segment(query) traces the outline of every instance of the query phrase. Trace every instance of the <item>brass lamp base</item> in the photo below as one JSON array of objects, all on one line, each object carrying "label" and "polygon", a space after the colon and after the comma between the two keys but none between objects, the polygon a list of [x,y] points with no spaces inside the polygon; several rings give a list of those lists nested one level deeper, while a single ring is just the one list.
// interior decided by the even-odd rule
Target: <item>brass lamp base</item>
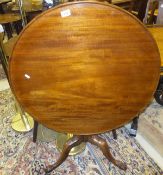
[{"label": "brass lamp base", "polygon": [[[61,152],[62,152],[64,144],[71,138],[73,137],[73,134],[66,134],[60,133],[56,133],[56,143],[57,149]],[[81,153],[83,151],[84,151],[86,145],[84,142],[79,145],[72,148],[69,154],[70,155],[75,155]]]},{"label": "brass lamp base", "polygon": [[26,113],[23,115],[22,115],[19,113],[18,113],[13,117],[11,125],[14,130],[20,132],[27,132],[31,130],[34,126],[34,122],[32,117],[31,117]]}]

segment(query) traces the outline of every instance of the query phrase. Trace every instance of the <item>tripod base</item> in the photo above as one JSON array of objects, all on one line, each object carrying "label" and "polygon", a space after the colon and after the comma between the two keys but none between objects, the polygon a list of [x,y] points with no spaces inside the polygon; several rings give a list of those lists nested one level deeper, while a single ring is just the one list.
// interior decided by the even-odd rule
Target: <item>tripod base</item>
[{"label": "tripod base", "polygon": [[[65,143],[74,136],[72,135],[74,134],[68,134],[70,133],[66,134],[60,133],[56,133],[56,144],[57,148],[61,153],[64,148]],[[70,157],[72,155],[76,155],[84,151],[85,147],[86,146],[84,142],[79,145],[72,148],[69,153]]]},{"label": "tripod base", "polygon": [[80,136],[74,136],[65,143],[61,154],[58,160],[55,164],[50,166],[45,170],[46,174],[47,174],[53,171],[54,170],[65,161],[69,154],[69,153],[73,147],[80,145],[83,142],[88,142],[99,147],[103,153],[105,157],[115,165],[120,168],[120,169],[125,170],[127,169],[127,165],[124,163],[118,160],[114,159],[110,152],[109,147],[106,141],[107,140],[105,140],[97,135],[82,135]]},{"label": "tripod base", "polygon": [[25,114],[24,120],[26,121],[24,121],[23,122],[22,117],[20,113],[18,113],[13,117],[11,125],[14,130],[20,132],[27,132],[31,130],[33,128],[34,124],[33,118],[31,117],[26,113]]}]

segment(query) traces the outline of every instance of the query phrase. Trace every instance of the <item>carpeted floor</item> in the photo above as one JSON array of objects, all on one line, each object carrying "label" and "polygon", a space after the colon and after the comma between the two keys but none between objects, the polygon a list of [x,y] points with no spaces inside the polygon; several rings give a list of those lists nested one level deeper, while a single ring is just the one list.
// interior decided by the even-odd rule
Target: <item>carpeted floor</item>
[{"label": "carpeted floor", "polygon": [[149,121],[151,125],[152,125],[159,130],[162,135],[163,133],[163,106],[159,105],[158,103],[154,101],[144,112],[145,113],[142,113],[140,117],[142,118],[142,117]]},{"label": "carpeted floor", "polygon": [[[15,112],[14,105],[10,91],[11,90],[0,91],[0,175],[40,175],[44,174],[43,169],[48,165],[52,164],[58,159],[59,153],[55,146],[55,142],[47,143],[38,141],[36,144],[32,142],[32,131],[27,133],[18,133],[12,130],[11,125],[11,118]],[[116,158],[126,162],[128,166],[127,172],[120,170],[111,163],[104,157],[99,149],[94,146],[87,144],[85,151],[75,157],[71,156],[59,167],[51,174],[60,175],[158,175],[163,174],[163,172],[155,163],[144,151],[136,141],[136,140],[128,135],[128,131],[124,128],[117,129],[118,139],[114,140],[111,133],[109,132],[102,135],[108,142],[111,148],[111,152]]]}]

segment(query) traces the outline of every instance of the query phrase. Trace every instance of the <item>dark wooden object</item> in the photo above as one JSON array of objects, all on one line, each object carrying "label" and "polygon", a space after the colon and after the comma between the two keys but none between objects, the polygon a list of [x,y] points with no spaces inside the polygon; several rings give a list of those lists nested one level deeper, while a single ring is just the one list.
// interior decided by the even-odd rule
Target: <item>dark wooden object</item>
[{"label": "dark wooden object", "polygon": [[37,137],[38,127],[38,122],[36,121],[34,121],[34,125],[33,134],[33,142],[35,143],[37,141]]},{"label": "dark wooden object", "polygon": [[[105,144],[100,145],[95,137],[90,134],[96,134],[112,130],[128,122],[144,109],[151,100],[159,79],[160,59],[156,43],[146,28],[133,16],[117,7],[97,2],[75,2],[61,5],[47,11],[34,19],[24,30],[19,37],[14,49],[10,63],[9,71],[11,87],[17,99],[23,107],[35,120],[51,129],[62,132],[77,135],[77,138],[81,138],[97,145],[103,150],[107,148]],[[120,165],[116,164],[110,153],[104,155],[119,167],[123,169]],[[68,150],[75,144],[74,143],[67,148]],[[67,150],[64,155],[64,160],[67,155]],[[55,164],[55,168],[61,161],[60,161]]]},{"label": "dark wooden object", "polygon": [[[146,106],[152,98],[153,92],[156,89],[159,76],[160,59],[156,44],[151,36],[141,23],[132,16],[118,8],[94,2],[82,2],[82,8],[79,2],[68,5],[63,5],[44,13],[31,22],[21,34],[14,49],[10,64],[10,78],[13,90],[18,100],[22,105],[26,111],[38,121],[48,127],[57,131],[78,134],[88,134],[99,133],[111,130],[122,125],[130,120]],[[68,9],[71,11],[71,15],[67,17],[61,17],[61,12]]]},{"label": "dark wooden object", "polygon": [[130,133],[130,136],[136,137],[138,128],[138,124],[139,116],[138,116],[133,119],[129,133]]},{"label": "dark wooden object", "polygon": [[149,0],[139,0],[139,4],[138,17],[142,22],[144,18],[145,17],[146,9],[148,1]]},{"label": "dark wooden object", "polygon": [[112,129],[113,138],[116,139],[117,139],[117,134],[115,128],[113,131]]},{"label": "dark wooden object", "polygon": [[95,145],[100,148],[105,157],[115,165],[121,169],[124,170],[128,169],[127,168],[126,164],[118,160],[115,160],[111,154],[109,150],[109,147],[106,141],[97,135],[90,135],[84,136],[86,135],[81,135],[79,136],[75,136],[67,141],[67,142],[64,146],[63,150],[57,162],[53,165],[48,167],[45,171],[46,173],[50,173],[51,172],[64,162],[68,156],[72,148],[79,145],[83,142],[89,142],[94,145]]}]

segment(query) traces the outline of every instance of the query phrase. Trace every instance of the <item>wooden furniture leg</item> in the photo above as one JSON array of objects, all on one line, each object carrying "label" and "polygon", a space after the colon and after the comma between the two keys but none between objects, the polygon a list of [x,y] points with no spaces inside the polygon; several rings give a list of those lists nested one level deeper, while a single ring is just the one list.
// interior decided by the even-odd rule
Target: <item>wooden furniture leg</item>
[{"label": "wooden furniture leg", "polygon": [[34,121],[34,125],[33,134],[33,142],[35,143],[37,139],[37,135],[38,127],[38,122],[36,121]]},{"label": "wooden furniture leg", "polygon": [[50,166],[45,170],[46,174],[50,173],[51,172],[55,169],[65,161],[69,154],[69,153],[73,147],[77,146],[83,142],[84,140],[84,136],[74,136],[66,142],[63,148],[63,150],[58,160],[55,164]]},{"label": "wooden furniture leg", "polygon": [[115,129],[112,130],[113,138],[116,139],[117,139],[117,134]]},{"label": "wooden furniture leg", "polygon": [[149,0],[144,0],[142,1],[140,0],[139,4],[140,2],[139,6],[138,15],[138,17],[142,22],[145,16],[146,9],[148,1]]},{"label": "wooden furniture leg", "polygon": [[6,23],[8,24],[4,24],[5,28],[5,30],[7,34],[8,39],[12,38],[12,31],[13,33],[12,28],[10,23]]},{"label": "wooden furniture leg", "polygon": [[50,165],[46,170],[45,168],[46,175],[53,171],[54,170],[65,161],[69,154],[69,153],[73,147],[77,146],[83,142],[90,142],[90,143],[95,145],[99,147],[103,153],[105,157],[115,165],[120,168],[120,169],[125,170],[127,169],[127,165],[124,163],[118,160],[114,159],[109,150],[109,147],[106,141],[102,138],[97,135],[86,135],[82,136],[83,135],[79,136],[74,136],[65,143],[63,150],[58,160],[54,165]]},{"label": "wooden furniture leg", "polygon": [[16,30],[17,35],[19,35],[19,34],[22,30],[23,28],[21,22],[22,21],[16,21],[15,23],[14,21],[14,26]]},{"label": "wooden furniture leg", "polygon": [[120,169],[125,170],[127,169],[127,165],[124,163],[118,160],[114,159],[109,150],[109,147],[106,141],[107,140],[105,140],[97,135],[93,135],[88,138],[88,142],[90,142],[90,143],[95,145],[99,147],[103,153],[105,157],[115,165],[120,168]]},{"label": "wooden furniture leg", "polygon": [[138,116],[134,118],[132,123],[131,126],[129,133],[130,133],[130,136],[132,136],[136,137],[138,128],[138,122],[139,116]]}]

